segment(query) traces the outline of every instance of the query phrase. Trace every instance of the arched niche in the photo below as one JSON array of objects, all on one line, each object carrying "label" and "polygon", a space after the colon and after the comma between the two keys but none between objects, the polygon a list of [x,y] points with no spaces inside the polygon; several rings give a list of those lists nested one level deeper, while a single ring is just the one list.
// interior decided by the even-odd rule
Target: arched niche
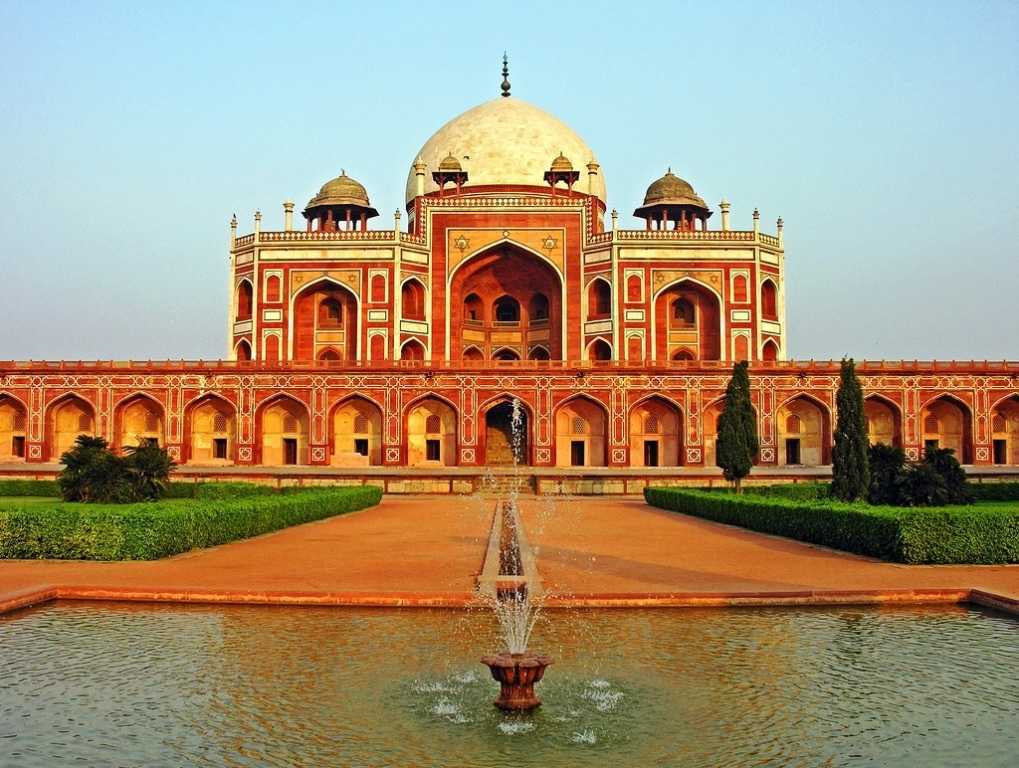
[{"label": "arched niche", "polygon": [[26,409],[22,403],[14,397],[6,395],[0,395],[0,462],[9,461],[21,461],[26,459],[28,418]]},{"label": "arched niche", "polygon": [[778,410],[776,417],[778,436],[778,466],[818,466],[831,464],[831,430],[829,412],[820,403],[809,397],[800,395],[785,402]]},{"label": "arched niche", "polygon": [[236,410],[232,403],[221,397],[214,395],[206,395],[188,406],[185,420],[187,425],[187,459],[188,463],[210,465],[233,463],[236,444]]},{"label": "arched niche", "polygon": [[998,402],[992,409],[991,421],[992,439],[992,462],[998,465],[1019,466],[1019,395],[1013,395]]},{"label": "arched niche", "polygon": [[554,418],[556,433],[556,465],[561,467],[578,466],[605,466],[607,449],[607,414],[605,409],[600,403],[583,396],[577,396],[563,403],[556,409]]},{"label": "arched niche", "polygon": [[921,410],[922,448],[952,449],[956,458],[963,464],[972,464],[972,416],[969,408],[961,401],[946,394],[929,401]]},{"label": "arched niche", "polygon": [[901,417],[898,408],[889,401],[879,396],[871,395],[864,399],[864,413],[867,426],[868,437],[870,445],[883,444],[898,447],[902,447],[901,430]]},{"label": "arched niche", "polygon": [[456,466],[457,434],[457,419],[456,412],[450,404],[438,397],[430,396],[412,403],[407,410],[407,427],[406,431],[408,466]]},{"label": "arched niche", "polygon": [[309,428],[309,420],[306,406],[299,401],[286,395],[280,395],[263,404],[258,410],[257,421],[260,440],[261,464],[267,466],[283,466],[303,464],[307,463]]},{"label": "arched niche", "polygon": [[641,401],[632,408],[629,417],[629,433],[630,467],[651,467],[678,466],[682,464],[682,428],[683,420],[682,413],[677,406],[665,398],[655,396]]},{"label": "arched niche", "polygon": [[115,425],[115,435],[114,446],[121,450],[130,446],[140,446],[147,443],[163,446],[165,442],[164,427],[164,413],[163,406],[152,398],[138,393],[122,401],[116,408],[114,417]]},{"label": "arched niche", "polygon": [[330,279],[322,279],[307,286],[295,297],[293,305],[293,360],[316,360],[324,349],[333,348],[342,360],[355,360],[357,356],[357,345],[359,322],[357,297],[348,287]]},{"label": "arched niche", "polygon": [[382,464],[382,411],[376,403],[362,396],[355,396],[342,401],[334,408],[332,417],[331,464],[335,466],[355,467],[360,466],[376,466]]},{"label": "arched niche", "polygon": [[48,441],[51,460],[55,461],[74,446],[79,435],[96,435],[95,411],[90,402],[77,394],[68,394],[51,403],[47,409],[46,423],[49,437]]},{"label": "arched niche", "polygon": [[485,428],[484,451],[484,464],[488,466],[513,465],[515,460],[518,465],[528,465],[530,452],[529,448],[530,416],[528,408],[520,401],[514,409],[513,398],[507,397],[485,405],[483,411]]},{"label": "arched niche", "polygon": [[654,302],[655,352],[658,360],[678,359],[673,356],[680,349],[696,350],[696,360],[720,360],[722,347],[720,300],[716,293],[694,280],[684,279],[667,287],[658,294]]}]

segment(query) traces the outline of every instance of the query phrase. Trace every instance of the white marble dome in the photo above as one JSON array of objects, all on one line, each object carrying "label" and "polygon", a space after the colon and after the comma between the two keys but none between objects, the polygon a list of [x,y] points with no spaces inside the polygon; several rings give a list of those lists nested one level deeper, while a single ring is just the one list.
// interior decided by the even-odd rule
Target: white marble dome
[{"label": "white marble dome", "polygon": [[[470,176],[464,188],[479,185],[520,185],[545,186],[543,175],[561,152],[581,174],[574,188],[582,192],[588,192],[587,164],[596,158],[594,153],[582,138],[556,117],[531,104],[512,97],[499,97],[470,109],[446,123],[425,143],[416,157],[426,163],[425,193],[438,190],[431,176],[445,157],[453,154]],[[415,173],[412,165],[405,190],[408,204],[416,194]],[[600,171],[595,179],[594,194],[604,202],[606,198],[604,179]]]}]

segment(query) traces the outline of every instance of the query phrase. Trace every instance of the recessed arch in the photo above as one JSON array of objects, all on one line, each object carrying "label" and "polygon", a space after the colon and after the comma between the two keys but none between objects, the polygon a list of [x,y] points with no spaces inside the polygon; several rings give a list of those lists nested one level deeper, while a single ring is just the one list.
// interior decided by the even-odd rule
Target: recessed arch
[{"label": "recessed arch", "polygon": [[[342,360],[359,360],[361,355],[360,322],[361,310],[360,297],[352,287],[326,274],[302,286],[289,300],[288,347],[290,360],[315,360],[320,346],[328,345],[342,350]],[[341,305],[341,322],[337,325],[322,326],[321,306],[324,301],[337,302]],[[330,340],[319,342],[316,333],[321,329],[332,335]]]},{"label": "recessed arch", "polygon": [[20,399],[12,395],[0,393],[0,461],[21,461],[26,459],[28,431],[28,410]]},{"label": "recessed arch", "polygon": [[255,413],[257,443],[260,451],[260,464],[268,466],[279,466],[305,464],[307,460],[310,417],[308,407],[304,402],[286,393],[277,393],[259,404]]},{"label": "recessed arch", "polygon": [[464,349],[462,359],[465,360],[475,362],[484,360],[484,354],[482,350],[476,346],[472,345]]},{"label": "recessed arch", "polygon": [[547,361],[551,359],[550,352],[547,347],[541,344],[533,345],[528,353],[528,359],[536,361]]},{"label": "recessed arch", "polygon": [[520,355],[518,350],[510,347],[501,347],[493,351],[492,359],[496,361],[520,361]]},{"label": "recessed arch", "polygon": [[239,322],[252,319],[253,311],[253,285],[250,279],[246,277],[239,280],[235,288],[235,321]]},{"label": "recessed arch", "polygon": [[887,397],[877,393],[864,396],[864,413],[867,426],[868,437],[870,445],[883,444],[902,448],[902,414],[899,405]]},{"label": "recessed arch", "polygon": [[585,351],[587,360],[604,362],[613,360],[612,347],[611,345],[605,338],[597,337],[588,343]]},{"label": "recessed arch", "polygon": [[400,356],[401,360],[419,362],[423,362],[426,357],[426,353],[425,348],[421,342],[415,338],[410,338],[401,345]]},{"label": "recessed arch", "polygon": [[447,399],[434,393],[426,393],[408,403],[404,410],[407,462],[411,466],[453,466],[457,464],[458,408]]},{"label": "recessed arch", "polygon": [[404,278],[401,284],[401,314],[404,319],[420,321],[425,321],[427,314],[427,287],[421,279],[414,275]]},{"label": "recessed arch", "polygon": [[216,393],[210,392],[192,399],[184,408],[186,463],[215,465],[233,463],[236,445],[236,406],[228,399]]},{"label": "recessed arch", "polygon": [[[696,359],[707,360],[724,360],[725,346],[722,342],[725,336],[723,305],[721,294],[717,289],[693,277],[684,276],[670,282],[655,291],[652,298],[651,349],[652,360],[671,360],[678,347],[697,347]],[[693,307],[693,322],[689,323],[689,313],[685,306]],[[677,305],[680,300],[685,301],[686,306]],[[676,318],[677,308],[681,310],[680,317]]]},{"label": "recessed arch", "polygon": [[165,443],[165,408],[159,400],[144,392],[135,392],[120,399],[114,409],[114,449],[121,450],[130,446],[140,446],[150,442],[162,447]]},{"label": "recessed arch", "polygon": [[607,466],[608,409],[596,399],[581,393],[570,397],[557,405],[552,413],[556,432],[556,466]]},{"label": "recessed arch", "polygon": [[683,410],[675,400],[659,394],[652,394],[642,398],[632,405],[628,413],[628,424],[630,467],[642,467],[680,466],[683,462]]},{"label": "recessed arch", "polygon": [[56,461],[66,452],[72,448],[79,435],[96,435],[95,406],[86,397],[74,392],[68,392],[56,398],[46,406],[45,420],[50,459]]},{"label": "recessed arch", "polygon": [[361,393],[353,393],[338,400],[333,406],[330,412],[331,437],[330,444],[331,457],[330,461],[333,466],[376,466],[382,464],[383,420],[382,408],[375,400]]},{"label": "recessed arch", "polygon": [[234,359],[241,362],[246,362],[252,360],[251,344],[245,339],[240,339],[234,347]]},{"label": "recessed arch", "polygon": [[951,448],[959,462],[965,464],[972,464],[973,438],[972,411],[966,402],[947,392],[929,398],[921,408],[919,424],[921,431],[921,444],[923,449],[932,448]]},{"label": "recessed arch", "polygon": [[587,283],[587,320],[606,319],[612,317],[612,284],[604,277],[598,274]]},{"label": "recessed arch", "polygon": [[776,283],[772,278],[768,277],[761,281],[761,315],[763,319],[771,321],[778,321],[778,299],[777,301],[778,289]]},{"label": "recessed arch", "polygon": [[762,346],[762,360],[766,362],[773,362],[779,360],[779,345],[772,339],[767,339]]},{"label": "recessed arch", "polygon": [[[530,463],[531,434],[533,421],[533,410],[526,401],[509,393],[502,393],[489,398],[478,406],[479,422],[484,423],[484,432],[479,446],[484,465],[512,465],[515,457],[518,465],[526,465]],[[515,400],[519,405],[519,426],[514,428],[513,417],[513,404]]]},{"label": "recessed arch", "polygon": [[[717,467],[716,452],[718,420],[725,407],[725,395],[723,394],[703,405],[701,410],[702,414],[702,432],[704,463],[705,467]],[[755,423],[759,423],[757,409],[752,407]],[[757,463],[757,456],[753,461]]]},{"label": "recessed arch", "polygon": [[776,409],[776,430],[778,434],[778,465],[783,466],[789,465],[800,466],[818,466],[831,464],[831,413],[829,407],[822,401],[806,393],[797,393],[784,400]]},{"label": "recessed arch", "polygon": [[1001,398],[992,406],[991,411],[992,454],[991,459],[993,464],[1015,466],[1019,465],[1019,394],[1011,394]]}]

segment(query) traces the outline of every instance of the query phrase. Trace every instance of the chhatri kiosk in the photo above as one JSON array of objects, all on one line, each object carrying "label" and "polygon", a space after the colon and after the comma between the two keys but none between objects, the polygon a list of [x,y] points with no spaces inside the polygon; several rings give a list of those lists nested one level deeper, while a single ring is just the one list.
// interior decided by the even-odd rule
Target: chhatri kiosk
[{"label": "chhatri kiosk", "polygon": [[[787,361],[782,219],[771,234],[762,231],[756,208],[744,229],[734,228],[727,200],[714,209],[669,168],[630,209],[641,225],[628,230],[609,203],[605,175],[593,150],[558,118],[512,95],[504,65],[502,94],[448,121],[411,157],[404,204],[380,227],[369,193],[347,170],[325,183],[295,219],[295,204],[284,202],[281,229],[264,229],[262,213],[255,213],[252,232],[240,234],[236,216],[230,225],[230,288],[227,360],[146,362],[0,362],[0,462],[48,469],[80,433],[105,435],[116,448],[150,439],[166,446],[185,471],[304,466],[302,473],[377,476],[399,491],[411,476],[433,473],[436,489],[465,490],[481,467],[514,463],[510,424],[513,400],[518,400],[525,436],[515,458],[542,478],[598,477],[602,491],[639,491],[645,475],[714,476],[715,425],[733,361],[749,360],[762,444],[758,464],[794,474],[830,462],[838,363]],[[859,363],[872,440],[901,445],[914,460],[927,444],[952,447],[966,465],[1019,465],[1019,363],[880,361]]]}]

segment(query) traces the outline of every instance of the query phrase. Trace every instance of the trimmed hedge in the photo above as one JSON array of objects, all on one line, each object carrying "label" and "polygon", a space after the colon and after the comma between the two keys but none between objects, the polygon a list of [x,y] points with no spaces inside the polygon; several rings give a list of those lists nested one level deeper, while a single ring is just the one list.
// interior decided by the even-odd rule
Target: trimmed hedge
[{"label": "trimmed hedge", "polygon": [[737,526],[897,562],[916,564],[1019,563],[1019,507],[1006,509],[975,506],[924,508],[905,508],[842,503],[831,501],[800,501],[750,494],[736,495],[675,488],[645,488],[646,503],[665,509]]},{"label": "trimmed hedge", "polygon": [[[235,482],[172,482],[167,484],[163,498],[175,499],[186,498],[234,498],[239,496],[268,495],[280,493],[281,489],[261,484],[233,481]],[[60,498],[61,494],[59,484],[52,480],[22,479],[0,480],[0,502],[4,496],[14,496],[27,497],[31,496]]]},{"label": "trimmed hedge", "polygon": [[60,497],[61,493],[58,483],[54,480],[14,479],[0,480],[0,497],[7,496],[16,496],[27,497],[31,496],[46,497]]},{"label": "trimmed hedge", "polygon": [[754,495],[787,499],[797,501],[827,500],[830,496],[831,483],[783,483],[774,485],[760,486],[743,486],[743,491]]},{"label": "trimmed hedge", "polygon": [[311,489],[285,494],[276,493],[225,498],[185,499],[133,504],[32,503],[19,506],[16,502],[0,508],[0,559],[152,560],[191,550],[213,546],[373,506],[381,500],[381,489],[374,486]]},{"label": "trimmed hedge", "polygon": [[1019,501],[1019,482],[993,482],[979,483],[969,482],[967,487],[975,501]]}]

